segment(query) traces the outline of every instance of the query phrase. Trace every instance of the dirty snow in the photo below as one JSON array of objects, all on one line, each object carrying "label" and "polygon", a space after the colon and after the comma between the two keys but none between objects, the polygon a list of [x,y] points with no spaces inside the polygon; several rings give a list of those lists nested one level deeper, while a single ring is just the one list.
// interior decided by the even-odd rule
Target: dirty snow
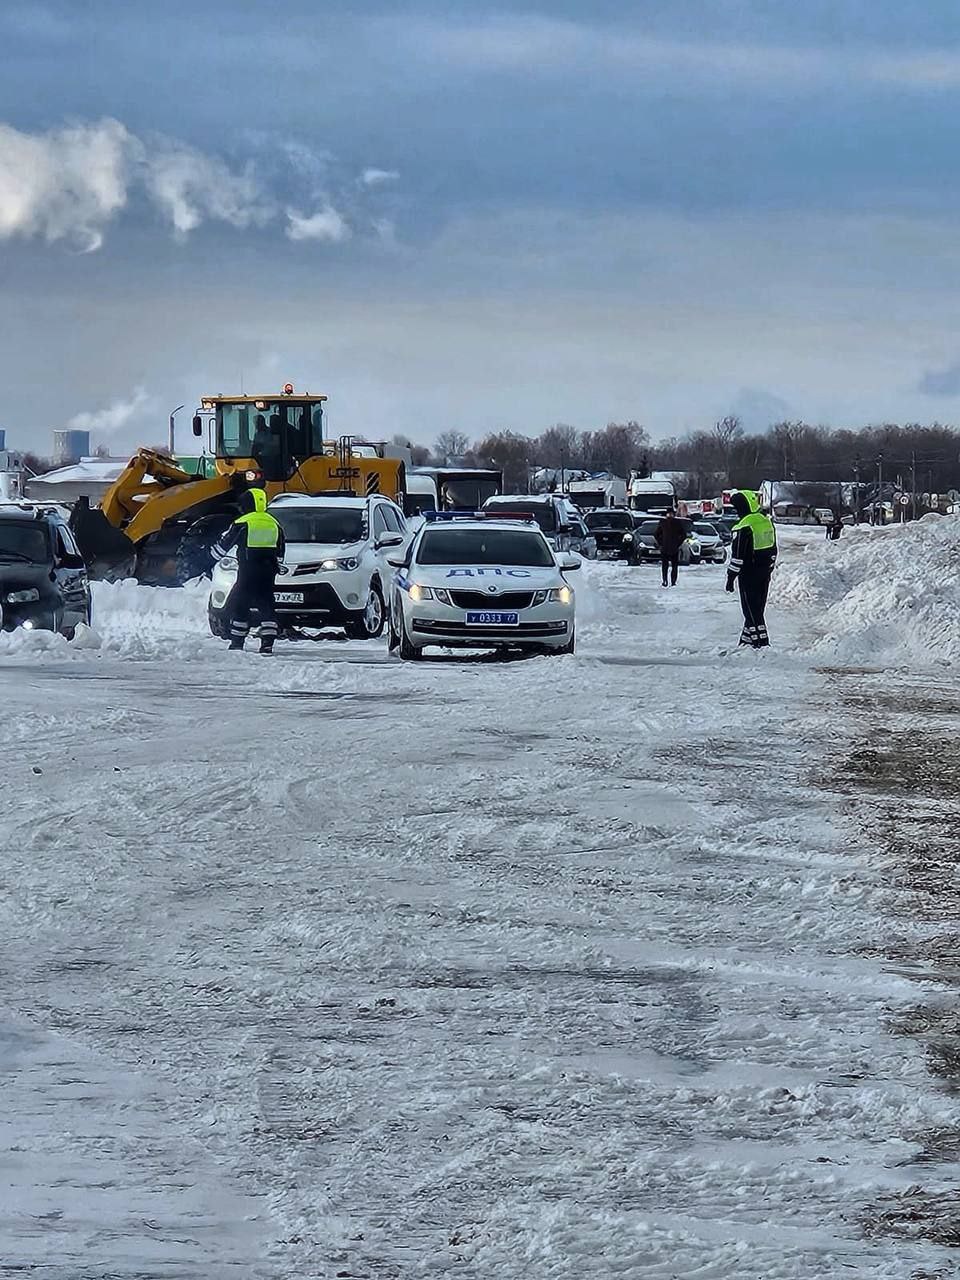
[{"label": "dirty snow", "polygon": [[[856,712],[837,716],[837,677],[820,669],[819,647],[891,655],[905,651],[866,625],[840,626],[841,600],[909,572],[898,549],[909,535],[946,577],[950,554],[944,525],[828,544],[788,533],[770,621],[776,649],[761,656],[735,650],[739,613],[716,568],[685,571],[676,591],[661,591],[654,571],[589,564],[578,583],[581,645],[577,656],[512,662],[455,659],[401,666],[377,643],[282,644],[274,660],[231,654],[206,634],[203,589],[161,592],[126,584],[97,589],[93,630],[82,647],[4,636],[0,751],[10,797],[0,907],[0,1058],[6,1104],[0,1114],[0,1275],[34,1271],[50,1280],[389,1277],[764,1280],[849,1276],[888,1280],[955,1274],[948,1231],[909,1212],[918,1188],[938,1203],[958,1192],[949,1135],[960,1125],[960,1105],[933,1072],[922,1042],[898,1029],[951,991],[935,966],[886,957],[925,944],[931,925],[907,911],[908,893],[840,767],[862,738]],[[892,1230],[877,1205],[903,1206],[910,1230]],[[934,658],[932,618],[912,643]]]}]

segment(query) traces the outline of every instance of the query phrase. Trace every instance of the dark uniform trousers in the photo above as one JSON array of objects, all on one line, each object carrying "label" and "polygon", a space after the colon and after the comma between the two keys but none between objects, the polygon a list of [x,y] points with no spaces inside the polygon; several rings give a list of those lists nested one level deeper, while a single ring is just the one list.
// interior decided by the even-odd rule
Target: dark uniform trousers
[{"label": "dark uniform trousers", "polygon": [[257,615],[261,640],[274,640],[278,634],[278,629],[274,593],[277,562],[275,556],[259,557],[248,553],[248,558],[240,562],[237,581],[233,593],[230,633],[231,639],[242,640],[247,636],[252,624],[251,615]]},{"label": "dark uniform trousers", "polygon": [[769,639],[765,622],[765,609],[769,591],[771,572],[769,568],[764,567],[756,570],[742,570],[737,577],[744,623],[739,643],[757,648],[769,647]]}]

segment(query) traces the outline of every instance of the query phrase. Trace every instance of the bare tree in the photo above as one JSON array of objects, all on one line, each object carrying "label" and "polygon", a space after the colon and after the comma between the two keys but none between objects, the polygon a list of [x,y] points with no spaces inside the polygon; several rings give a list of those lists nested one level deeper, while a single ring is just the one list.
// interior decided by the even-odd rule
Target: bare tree
[{"label": "bare tree", "polygon": [[438,465],[444,465],[449,460],[459,459],[467,453],[470,446],[469,439],[465,433],[456,429],[448,429],[437,437],[434,443],[433,452]]},{"label": "bare tree", "polygon": [[743,433],[740,419],[734,415],[728,415],[714,423],[714,434],[717,444],[726,485],[730,483],[731,459],[734,444],[742,437]]}]

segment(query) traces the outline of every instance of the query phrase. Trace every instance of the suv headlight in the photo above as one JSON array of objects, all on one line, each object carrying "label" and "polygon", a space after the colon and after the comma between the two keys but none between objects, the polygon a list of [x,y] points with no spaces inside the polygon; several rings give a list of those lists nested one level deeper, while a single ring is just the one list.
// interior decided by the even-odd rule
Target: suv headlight
[{"label": "suv headlight", "polygon": [[39,591],[35,588],[31,589],[26,589],[7,593],[4,597],[5,602],[9,604],[15,604],[35,602],[39,601]]},{"label": "suv headlight", "polygon": [[359,559],[355,557],[346,557],[342,558],[328,559],[321,562],[320,568],[324,571],[333,571],[337,570],[352,571],[357,569],[360,563]]},{"label": "suv headlight", "polygon": [[566,605],[571,603],[573,599],[573,590],[568,586],[564,586],[550,590],[548,598],[550,602],[558,602]]}]

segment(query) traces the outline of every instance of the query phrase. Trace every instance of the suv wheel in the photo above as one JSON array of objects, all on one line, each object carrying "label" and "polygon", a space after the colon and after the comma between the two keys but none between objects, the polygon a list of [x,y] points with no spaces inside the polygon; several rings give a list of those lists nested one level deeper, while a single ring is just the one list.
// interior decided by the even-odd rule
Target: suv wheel
[{"label": "suv wheel", "polygon": [[352,639],[376,639],[383,633],[386,613],[382,594],[378,583],[371,583],[365,608],[344,625],[347,636]]}]

